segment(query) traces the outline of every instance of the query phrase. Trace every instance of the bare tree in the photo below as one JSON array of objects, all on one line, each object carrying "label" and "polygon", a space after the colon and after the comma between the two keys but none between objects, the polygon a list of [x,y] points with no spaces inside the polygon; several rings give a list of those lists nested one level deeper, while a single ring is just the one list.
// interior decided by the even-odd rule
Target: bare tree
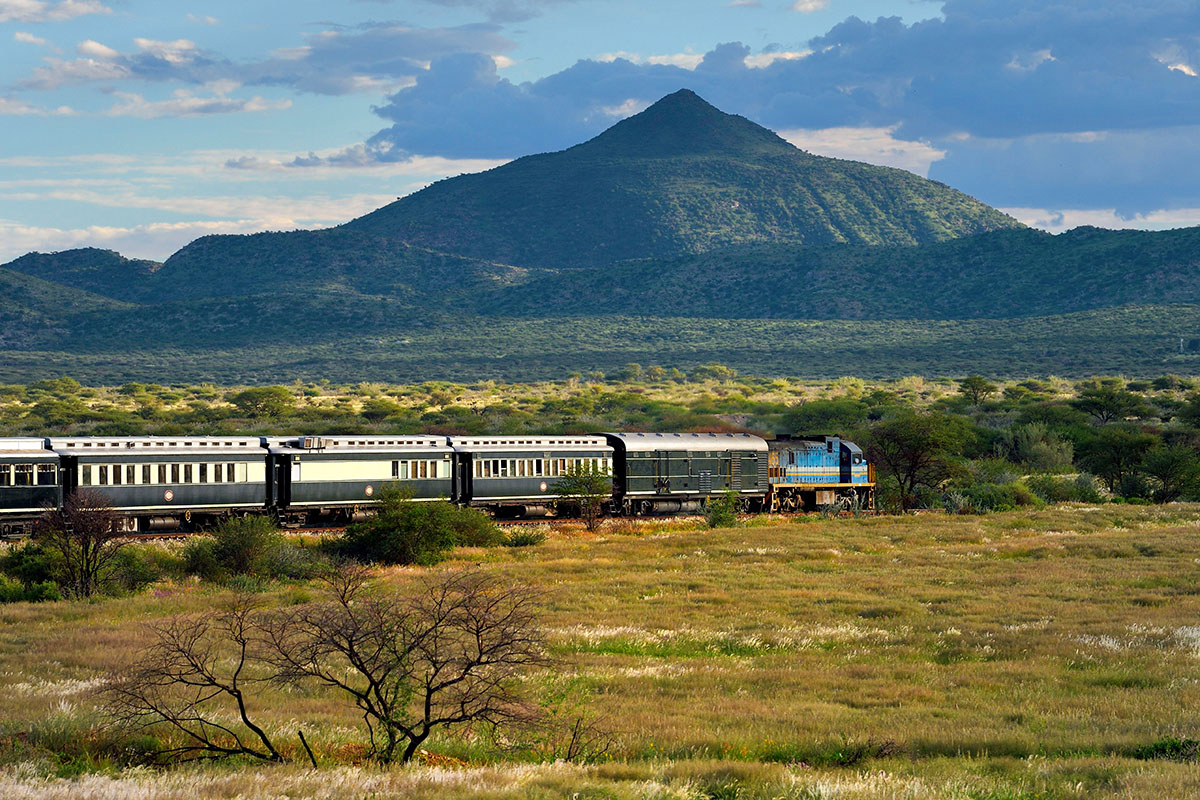
[{"label": "bare tree", "polygon": [[[247,690],[270,679],[270,673],[252,674],[257,625],[256,602],[248,595],[238,595],[222,613],[207,617],[178,617],[150,626],[155,642],[106,689],[107,712],[119,723],[137,730],[163,725],[174,733],[178,743],[159,754],[183,761],[219,759],[239,754],[276,762],[284,760],[263,728],[251,720],[247,706]],[[236,711],[238,722],[227,722],[231,708]]]},{"label": "bare tree", "polygon": [[61,508],[47,508],[43,514],[35,535],[45,546],[61,555],[69,590],[79,597],[89,597],[100,590],[103,577],[114,560],[119,549],[128,543],[128,537],[119,529],[120,515],[115,511],[109,498],[97,490],[80,487],[66,498]]},{"label": "bare tree", "polygon": [[528,670],[548,663],[533,613],[535,596],[525,589],[473,571],[426,579],[412,599],[376,594],[367,586],[367,573],[358,567],[341,567],[328,577],[329,601],[277,612],[264,627],[268,643],[265,656],[273,665],[278,680],[297,684],[310,680],[346,692],[363,714],[373,758],[382,762],[409,761],[435,728],[462,725],[499,725],[533,718],[535,712],[519,695],[519,677]]}]

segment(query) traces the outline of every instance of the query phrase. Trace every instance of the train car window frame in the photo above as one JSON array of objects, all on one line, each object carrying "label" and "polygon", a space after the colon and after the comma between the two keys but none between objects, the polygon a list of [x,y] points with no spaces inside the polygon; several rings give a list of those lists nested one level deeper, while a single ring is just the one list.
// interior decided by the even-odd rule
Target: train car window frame
[{"label": "train car window frame", "polygon": [[212,473],[213,483],[223,483],[224,471],[224,465],[219,463],[211,465],[213,466]]},{"label": "train car window frame", "polygon": [[122,465],[118,464],[113,464],[111,470],[110,477],[112,486],[119,486],[123,485],[123,476]]},{"label": "train car window frame", "polygon": [[208,484],[208,466],[205,462],[198,465],[197,475],[199,484]]},{"label": "train car window frame", "polygon": [[97,485],[102,486],[108,486],[109,470],[108,465],[98,465],[98,481]]},{"label": "train car window frame", "polygon": [[128,485],[136,485],[136,465],[132,464],[128,464],[125,468],[125,483]]},{"label": "train car window frame", "polygon": [[153,482],[153,472],[152,465],[148,464],[141,465],[142,481],[142,485],[151,485]]},{"label": "train car window frame", "polygon": [[[38,486],[52,486],[57,485],[57,467],[53,464],[43,463],[37,465],[37,471],[36,480]],[[44,476],[48,476],[48,480],[44,479]]]},{"label": "train car window frame", "polygon": [[176,485],[180,484],[180,464],[176,463],[170,464],[170,483]]},{"label": "train car window frame", "polygon": [[193,482],[194,473],[193,464],[189,463],[183,465],[183,483],[190,484]]},{"label": "train car window frame", "polygon": [[157,484],[165,484],[169,481],[167,479],[168,473],[166,464],[159,464],[157,467]]},{"label": "train car window frame", "polygon": [[[92,465],[80,465],[80,478],[79,483],[83,486],[92,486]],[[4,470],[4,467],[0,466],[0,470]],[[1,481],[0,485],[4,485]]]},{"label": "train car window frame", "polygon": [[10,465],[6,464],[0,464],[0,487],[7,487],[12,485],[12,471]]}]

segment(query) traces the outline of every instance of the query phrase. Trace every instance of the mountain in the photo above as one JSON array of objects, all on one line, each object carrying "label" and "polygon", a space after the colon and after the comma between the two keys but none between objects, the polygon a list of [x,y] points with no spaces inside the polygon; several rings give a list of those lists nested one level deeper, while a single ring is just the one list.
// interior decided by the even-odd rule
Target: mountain
[{"label": "mountain", "polygon": [[810,155],[746,118],[722,113],[689,90],[680,90],[591,140],[561,152],[524,157],[490,171],[444,180],[346,224],[345,228],[399,239],[431,249],[527,267],[583,267],[632,258],[669,257],[748,243],[919,245],[1001,229],[1023,227],[1016,220],[945,185],[896,169]]},{"label": "mountain", "polygon": [[138,300],[145,295],[146,279],[160,269],[162,265],[154,261],[126,258],[114,251],[95,248],[82,248],[47,254],[33,252],[4,265],[5,268],[41,279],[122,300]]},{"label": "mountain", "polygon": [[527,282],[503,288],[481,300],[480,313],[534,317],[550,315],[657,315],[668,309],[675,316],[759,319],[993,319],[1044,316],[1123,306],[1200,304],[1200,227],[1158,232],[1129,230],[1115,231],[1086,227],[1055,235],[1031,229],[1004,230],[917,247],[750,245],[667,259],[634,260],[591,269],[534,271]]}]

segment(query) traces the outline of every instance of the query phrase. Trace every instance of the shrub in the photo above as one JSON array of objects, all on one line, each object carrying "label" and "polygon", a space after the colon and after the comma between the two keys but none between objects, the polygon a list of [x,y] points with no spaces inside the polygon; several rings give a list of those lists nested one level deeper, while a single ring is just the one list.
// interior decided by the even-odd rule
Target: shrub
[{"label": "shrub", "polygon": [[163,552],[156,548],[131,546],[121,549],[115,556],[112,563],[108,586],[110,590],[127,593],[135,592],[163,578],[168,571],[177,571],[180,562],[170,557],[162,558],[158,555]]},{"label": "shrub", "polygon": [[963,489],[963,495],[967,502],[979,512],[987,512],[1011,510],[1026,506],[1042,505],[1042,500],[1020,481],[1002,484],[980,484]]},{"label": "shrub", "polygon": [[19,546],[12,549],[0,556],[0,572],[26,585],[48,582],[55,582],[61,573],[58,569],[57,561],[61,560],[61,555],[50,551],[41,544],[31,539]]},{"label": "shrub", "polygon": [[498,527],[479,510],[462,508],[444,501],[415,502],[410,487],[386,486],[380,492],[376,515],[364,522],[351,524],[342,539],[330,541],[327,546],[334,554],[368,562],[429,565],[442,560],[448,550],[455,546],[492,546],[501,544],[505,538]]},{"label": "shrub", "polygon": [[320,565],[309,551],[292,546],[269,518],[261,516],[242,517],[223,520],[211,535],[190,540],[185,547],[183,559],[185,571],[209,581],[226,582],[237,576],[254,576],[268,580],[282,578],[303,578],[313,576]]},{"label": "shrub", "polygon": [[706,510],[706,522],[709,528],[725,528],[737,526],[738,522],[737,514],[739,503],[737,493],[730,491],[718,498],[712,499],[708,502]]},{"label": "shrub", "polygon": [[63,599],[58,586],[52,581],[29,584],[23,584],[4,575],[0,575],[0,603],[57,601]]},{"label": "shrub", "polygon": [[1101,502],[1102,498],[1092,476],[1084,473],[1072,479],[1042,475],[1030,477],[1025,481],[1031,491],[1043,500],[1050,503],[1074,502],[1095,503]]},{"label": "shrub", "polygon": [[517,547],[536,546],[546,541],[547,535],[543,530],[516,530],[512,531],[504,538],[503,545],[507,547]]}]

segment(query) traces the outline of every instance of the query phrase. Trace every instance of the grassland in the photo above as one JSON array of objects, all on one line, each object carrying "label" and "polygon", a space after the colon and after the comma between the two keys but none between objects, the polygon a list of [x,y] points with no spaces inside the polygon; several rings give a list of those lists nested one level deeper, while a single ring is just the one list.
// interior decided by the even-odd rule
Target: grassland
[{"label": "grassland", "polygon": [[[948,320],[772,320],[642,317],[562,317],[539,319],[430,316],[398,319],[359,297],[347,296],[307,306],[282,300],[212,301],[150,314],[121,313],[120,319],[40,327],[37,341],[10,346],[0,364],[0,382],[26,382],[69,375],[88,383],[118,384],[133,380],[166,383],[211,381],[228,385],[330,380],[338,383],[368,381],[398,382],[503,380],[520,382],[564,379],[570,372],[616,371],[630,361],[686,370],[716,361],[747,374],[815,379],[852,375],[866,379],[971,374],[1018,378],[1052,374],[1078,378],[1108,373],[1139,377],[1200,372],[1196,335],[1200,328],[1200,309],[1196,306],[1127,307],[1020,319]],[[331,340],[307,322],[320,319],[321,324],[352,335]],[[203,347],[194,344],[198,331],[204,331]]]},{"label": "grassland", "polygon": [[[960,517],[933,515],[847,519],[760,520],[748,527],[703,532],[681,525],[618,526],[591,537],[565,527],[534,549],[462,550],[439,571],[474,565],[542,589],[549,645],[566,667],[532,679],[543,689],[568,687],[585,708],[604,717],[619,741],[609,760],[590,766],[521,763],[479,740],[439,739],[429,749],[468,765],[379,771],[354,765],[355,717],[323,694],[267,692],[257,707],[282,737],[302,726],[325,768],[198,768],[166,773],[89,774],[104,764],[69,747],[94,721],[92,690],[145,641],[140,623],[172,613],[202,613],[223,601],[223,591],[194,584],[166,584],[141,595],[92,603],[16,604],[0,608],[0,709],[4,738],[0,793],[7,797],[701,797],[976,798],[1200,796],[1200,776],[1194,765],[1134,758],[1139,749],[1166,738],[1200,738],[1200,572],[1200,506],[1137,507],[1107,505]],[[310,588],[290,584],[263,593],[268,604],[290,603],[310,597]],[[379,580],[404,585],[413,570],[380,570]]]}]

